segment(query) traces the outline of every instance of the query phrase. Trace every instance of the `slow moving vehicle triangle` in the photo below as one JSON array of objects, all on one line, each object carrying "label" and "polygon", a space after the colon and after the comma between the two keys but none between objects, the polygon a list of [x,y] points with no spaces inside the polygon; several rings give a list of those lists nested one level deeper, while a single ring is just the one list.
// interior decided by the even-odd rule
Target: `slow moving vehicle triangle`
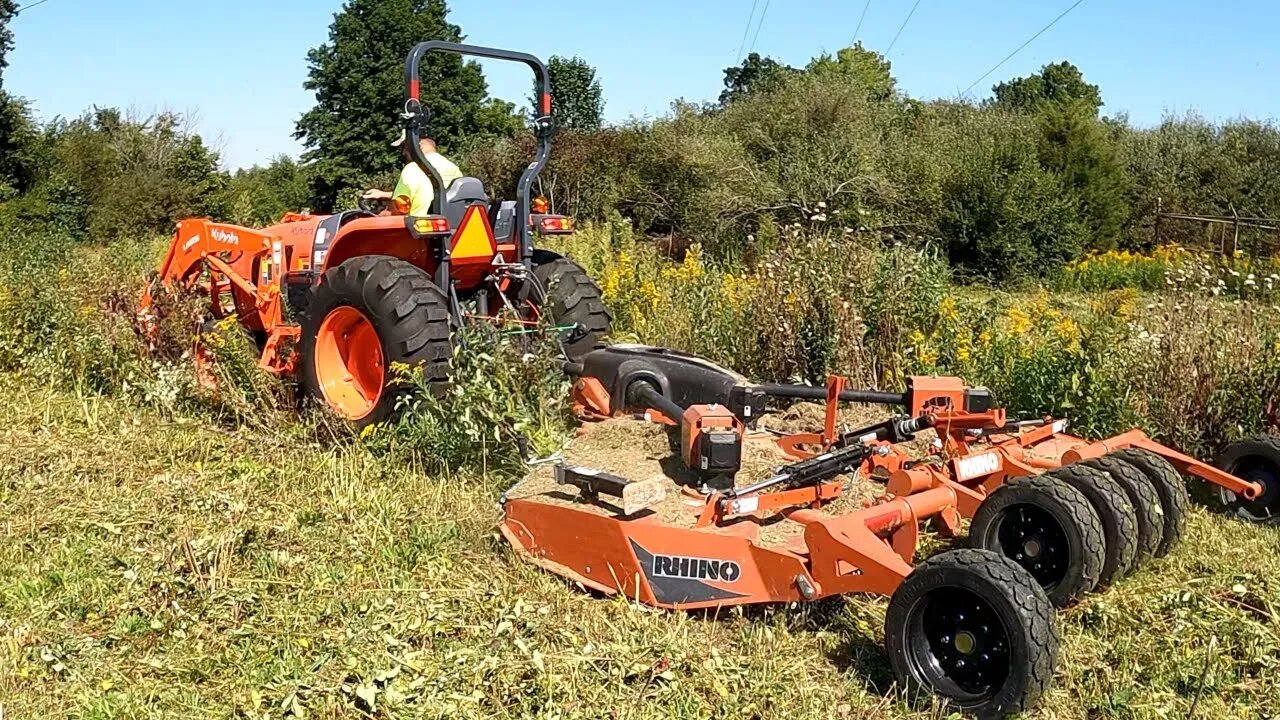
[{"label": "slow moving vehicle triangle", "polygon": [[467,210],[457,231],[454,236],[450,255],[451,261],[456,264],[489,263],[497,252],[496,246],[486,213],[482,205],[474,205]]}]

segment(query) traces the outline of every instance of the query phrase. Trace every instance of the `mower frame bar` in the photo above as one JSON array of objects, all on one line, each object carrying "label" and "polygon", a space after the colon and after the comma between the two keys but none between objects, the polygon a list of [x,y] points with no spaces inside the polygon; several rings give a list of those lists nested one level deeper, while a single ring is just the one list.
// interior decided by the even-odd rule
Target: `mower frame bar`
[{"label": "mower frame bar", "polygon": [[1258,498],[1265,491],[1261,484],[1247,481],[1154,441],[1142,431],[1135,429],[1119,435],[1066,451],[1061,459],[1063,464],[1096,458],[1114,451],[1129,447],[1135,447],[1147,450],[1163,457],[1181,472],[1193,476],[1251,500]]},{"label": "mower frame bar", "polygon": [[431,208],[431,214],[441,214],[445,188],[441,176],[430,166],[418,143],[427,127],[429,116],[420,99],[421,86],[420,67],[423,57],[429,52],[440,52],[523,63],[532,69],[539,89],[539,105],[534,123],[534,130],[537,143],[534,160],[523,172],[517,186],[516,211],[520,258],[523,264],[530,266],[533,251],[531,233],[528,220],[531,210],[531,189],[533,183],[548,161],[555,127],[552,115],[551,88],[549,74],[545,65],[539,58],[531,54],[487,47],[433,40],[417,44],[408,55],[405,66],[405,76],[407,97],[405,107],[406,135],[411,157],[425,171],[437,189]]},{"label": "mower frame bar", "polygon": [[[818,400],[827,400],[828,393],[826,387],[820,387],[796,384],[765,383],[757,386],[758,390],[771,397]],[[902,406],[909,405],[909,397],[904,393],[871,390],[848,389],[840,391],[839,400],[845,402]]]}]

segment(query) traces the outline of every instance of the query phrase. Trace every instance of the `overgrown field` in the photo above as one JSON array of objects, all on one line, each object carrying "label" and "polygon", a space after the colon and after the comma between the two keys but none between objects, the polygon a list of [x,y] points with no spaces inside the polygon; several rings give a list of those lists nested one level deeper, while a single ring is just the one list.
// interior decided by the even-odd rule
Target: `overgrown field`
[{"label": "overgrown field", "polygon": [[[884,600],[855,596],[806,606],[703,614],[660,613],[593,596],[517,560],[496,533],[497,498],[520,471],[514,434],[530,435],[537,451],[554,447],[569,432],[561,382],[541,361],[517,362],[502,352],[460,354],[455,403],[474,412],[442,414],[427,401],[396,424],[355,438],[315,412],[295,413],[291,388],[257,375],[229,334],[219,356],[230,381],[217,397],[199,392],[183,354],[191,339],[178,304],[157,352],[144,353],[131,326],[139,280],[159,246],[75,247],[48,236],[13,235],[0,257],[0,703],[6,717],[774,717],[927,718],[944,713],[900,700],[881,649]],[[1196,453],[1209,454],[1229,438],[1275,426],[1280,316],[1264,299],[1199,291],[1004,292],[953,285],[944,263],[925,252],[794,231],[773,255],[750,266],[711,262],[696,248],[675,262],[620,226],[586,230],[564,246],[598,277],[618,317],[619,335],[703,352],[762,379],[819,379],[835,369],[863,383],[892,387],[913,371],[955,372],[991,385],[1020,412],[1068,411],[1084,431],[1102,433],[1136,422]],[[1280,716],[1280,531],[1241,524],[1197,507],[1182,547],[1109,591],[1059,615],[1065,643],[1054,688],[1036,718],[1246,718]]]}]

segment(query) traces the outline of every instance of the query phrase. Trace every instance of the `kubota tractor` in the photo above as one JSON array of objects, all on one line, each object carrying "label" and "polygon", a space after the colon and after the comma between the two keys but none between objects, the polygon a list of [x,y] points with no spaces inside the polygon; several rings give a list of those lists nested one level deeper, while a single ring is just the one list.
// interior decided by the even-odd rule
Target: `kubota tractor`
[{"label": "kubota tractor", "polygon": [[[572,233],[572,219],[548,213],[545,202],[531,198],[533,183],[548,160],[554,129],[548,72],[542,62],[530,54],[430,40],[414,47],[405,64],[407,95],[404,116],[408,147],[433,184],[436,194],[428,216],[393,215],[361,202],[361,208],[328,215],[288,212],[277,225],[256,230],[197,218],[179,222],[173,243],[141,301],[144,322],[154,318],[156,283],[170,290],[198,288],[208,293],[212,319],[235,315],[259,346],[261,366],[275,374],[298,374],[303,388],[359,427],[377,422],[391,414],[398,395],[392,363],[421,368],[434,390],[446,383],[454,330],[469,322],[515,323],[523,326],[554,325],[567,358],[574,361],[593,348],[610,327],[611,317],[594,282],[578,264],[549,250],[535,248],[534,236]],[[446,187],[419,147],[419,138],[427,135],[429,112],[420,100],[419,63],[427,52],[445,52],[525,63],[533,70],[541,94],[533,129],[537,142],[535,158],[519,178],[515,201],[491,201],[479,179],[463,176]]]}]

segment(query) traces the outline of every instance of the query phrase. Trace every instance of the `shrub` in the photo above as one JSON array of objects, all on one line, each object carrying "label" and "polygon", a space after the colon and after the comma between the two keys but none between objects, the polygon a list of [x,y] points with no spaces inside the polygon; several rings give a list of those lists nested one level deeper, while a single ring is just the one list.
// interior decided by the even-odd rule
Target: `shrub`
[{"label": "shrub", "polygon": [[139,348],[127,310],[109,301],[118,295],[124,280],[116,269],[108,266],[101,253],[78,253],[71,238],[64,235],[10,234],[0,261],[0,370],[24,372],[57,385],[91,393],[119,391],[138,370]]},{"label": "shrub", "polygon": [[583,264],[598,282],[615,317],[615,334],[651,344],[668,345],[703,354],[748,375],[768,379],[795,379],[820,384],[835,367],[865,383],[897,381],[902,365],[899,342],[909,329],[932,322],[948,277],[945,265],[933,256],[903,245],[886,248],[865,245],[819,230],[788,227],[779,230],[778,250],[750,265],[714,259],[695,244],[678,263],[664,258],[654,245],[633,234],[622,221],[608,226],[586,227],[557,246]]}]

